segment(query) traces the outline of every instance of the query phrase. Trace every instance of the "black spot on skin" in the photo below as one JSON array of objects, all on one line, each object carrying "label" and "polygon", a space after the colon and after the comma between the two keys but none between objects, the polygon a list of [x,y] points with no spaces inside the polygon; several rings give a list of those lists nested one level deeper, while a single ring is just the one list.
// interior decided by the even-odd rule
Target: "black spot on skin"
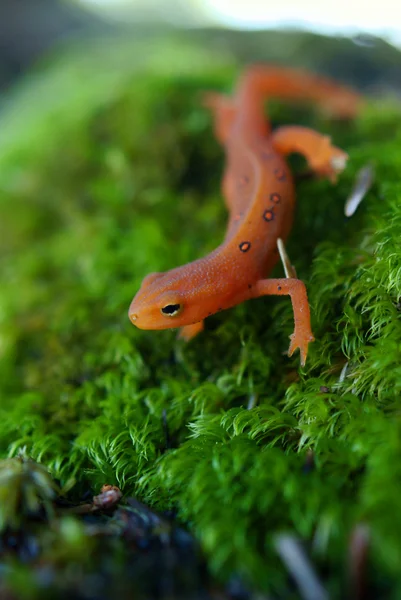
[{"label": "black spot on skin", "polygon": [[248,284],[248,289],[251,289],[252,288],[252,284]]},{"label": "black spot on skin", "polygon": [[276,193],[272,193],[271,195],[270,193],[270,200],[275,204],[279,204],[281,202],[281,198],[280,194]]},{"label": "black spot on skin", "polygon": [[283,169],[278,167],[274,169],[274,174],[276,178],[280,181],[286,181],[286,175]]},{"label": "black spot on skin", "polygon": [[220,307],[219,306],[218,311],[222,311],[223,309],[224,308]]},{"label": "black spot on skin", "polygon": [[209,311],[208,316],[211,316],[212,314],[212,312],[210,312]]},{"label": "black spot on skin", "polygon": [[240,251],[245,253],[246,252],[251,248],[251,243],[248,241],[244,241],[240,243],[239,246]]},{"label": "black spot on skin", "polygon": [[282,290],[281,286],[278,286],[278,291],[281,291]]},{"label": "black spot on skin", "polygon": [[265,210],[263,214],[263,219],[267,222],[269,222],[273,221],[275,216],[273,210],[269,209],[270,210]]}]

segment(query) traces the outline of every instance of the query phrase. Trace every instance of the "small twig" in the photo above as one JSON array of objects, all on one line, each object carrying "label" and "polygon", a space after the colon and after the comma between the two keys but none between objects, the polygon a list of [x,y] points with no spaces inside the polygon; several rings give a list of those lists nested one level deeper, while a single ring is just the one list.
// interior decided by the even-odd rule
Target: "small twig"
[{"label": "small twig", "polygon": [[286,278],[297,278],[295,267],[291,263],[287,253],[282,239],[278,237],[277,241],[277,245],[280,256],[283,266],[285,272]]},{"label": "small twig", "polygon": [[96,512],[100,509],[91,503],[84,503],[86,504],[81,504],[74,506],[64,507],[58,511],[58,514],[67,515],[65,514],[82,515],[88,514]]},{"label": "small twig", "polygon": [[320,582],[307,557],[300,543],[294,536],[287,534],[281,534],[275,537],[275,546],[277,551],[296,583],[299,589],[301,597],[305,600],[329,600],[328,594]]},{"label": "small twig", "polygon": [[359,171],[356,177],[354,186],[349,196],[346,201],[344,209],[345,214],[348,218],[353,215],[361,202],[373,184],[374,178],[374,169],[372,164],[368,164]]},{"label": "small twig", "polygon": [[367,598],[368,588],[366,578],[366,574],[367,558],[370,541],[370,531],[367,525],[359,524],[353,529],[349,545],[349,575],[350,597],[356,600],[363,600]]},{"label": "small twig", "polygon": [[339,385],[343,383],[345,379],[348,369],[349,364],[347,361],[341,371],[338,382]]},{"label": "small twig", "polygon": [[[333,385],[333,388],[338,389],[336,388],[341,388],[345,381],[347,377],[351,377],[352,373],[353,364],[347,361],[344,365],[340,373],[338,381]],[[356,391],[354,385],[350,390],[353,395],[356,395]]]},{"label": "small twig", "polygon": [[247,406],[247,410],[250,410],[256,406],[258,399],[258,395],[254,393],[250,393]]},{"label": "small twig", "polygon": [[109,510],[115,507],[122,498],[122,493],[119,487],[108,484],[102,486],[99,495],[94,496],[91,503],[85,503],[60,509],[61,514],[72,514],[81,515],[95,513],[102,510]]}]

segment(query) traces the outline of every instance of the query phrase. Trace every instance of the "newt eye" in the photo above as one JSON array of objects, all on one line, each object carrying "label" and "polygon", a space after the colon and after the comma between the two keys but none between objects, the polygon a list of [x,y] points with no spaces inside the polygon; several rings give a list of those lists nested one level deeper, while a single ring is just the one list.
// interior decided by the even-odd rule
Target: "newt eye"
[{"label": "newt eye", "polygon": [[165,306],[160,309],[162,314],[169,317],[174,317],[178,315],[182,312],[183,306],[183,305],[178,303],[176,304],[169,304]]}]

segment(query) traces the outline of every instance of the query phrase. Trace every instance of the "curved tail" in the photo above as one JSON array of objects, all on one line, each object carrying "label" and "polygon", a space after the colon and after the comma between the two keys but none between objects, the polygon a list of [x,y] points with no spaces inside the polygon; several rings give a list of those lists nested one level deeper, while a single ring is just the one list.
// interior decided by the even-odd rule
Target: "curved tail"
[{"label": "curved tail", "polygon": [[245,70],[238,83],[235,95],[241,105],[250,97],[264,99],[273,98],[312,102],[325,112],[339,118],[351,118],[355,116],[363,105],[362,96],[353,90],[330,79],[322,76],[309,73],[301,70],[266,65],[254,65]]},{"label": "curved tail", "polygon": [[333,117],[347,119],[355,117],[364,104],[362,96],[353,90],[328,78],[296,69],[265,65],[255,65],[247,68],[241,76],[233,95],[229,96],[212,92],[204,95],[204,105],[211,109],[214,117],[215,133],[220,143],[224,144],[234,122],[245,133],[250,131],[269,134],[269,127],[263,109],[264,101],[269,98],[273,98],[303,102],[312,102],[323,112]]}]

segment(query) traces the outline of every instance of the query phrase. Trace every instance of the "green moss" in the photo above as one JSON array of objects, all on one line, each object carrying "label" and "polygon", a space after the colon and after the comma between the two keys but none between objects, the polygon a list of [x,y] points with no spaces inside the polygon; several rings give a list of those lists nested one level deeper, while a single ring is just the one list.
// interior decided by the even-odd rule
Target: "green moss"
[{"label": "green moss", "polygon": [[[299,369],[299,358],[285,356],[292,327],[292,311],[289,299],[264,298],[209,318],[206,332],[187,345],[177,341],[174,331],[146,332],[133,329],[126,316],[129,303],[145,274],[187,262],[215,248],[224,233],[225,214],[218,187],[223,158],[212,134],[210,117],[200,104],[200,91],[211,88],[230,88],[237,71],[230,60],[211,58],[207,51],[170,46],[164,60],[157,49],[148,57],[147,68],[121,66],[116,73],[113,52],[93,85],[86,80],[94,67],[93,56],[79,63],[65,61],[13,98],[12,106],[2,114],[5,129],[0,158],[0,360],[0,446],[3,457],[14,455],[24,446],[32,457],[45,465],[62,485],[76,481],[74,492],[112,482],[159,508],[175,507],[200,540],[212,569],[221,579],[237,572],[257,587],[283,591],[287,576],[272,546],[275,533],[289,529],[311,544],[313,556],[333,594],[341,594],[347,541],[354,525],[365,521],[372,534],[370,583],[380,589],[383,581],[392,581],[394,599],[401,593],[401,524],[398,508],[401,486],[401,422],[398,405],[401,385],[401,323],[399,301],[401,296],[400,119],[393,107],[374,103],[351,125],[333,124],[307,111],[299,119],[331,134],[335,143],[350,152],[349,166],[335,187],[325,181],[305,180],[299,183],[296,221],[287,249],[300,277],[307,282],[315,337],[305,369]],[[344,203],[359,168],[372,160],[376,168],[376,182],[355,215],[348,221],[343,215]],[[33,89],[38,98],[47,97],[46,105],[25,114],[27,95]],[[288,109],[274,108],[274,121],[288,120]],[[312,450],[314,466],[306,468]]]}]

